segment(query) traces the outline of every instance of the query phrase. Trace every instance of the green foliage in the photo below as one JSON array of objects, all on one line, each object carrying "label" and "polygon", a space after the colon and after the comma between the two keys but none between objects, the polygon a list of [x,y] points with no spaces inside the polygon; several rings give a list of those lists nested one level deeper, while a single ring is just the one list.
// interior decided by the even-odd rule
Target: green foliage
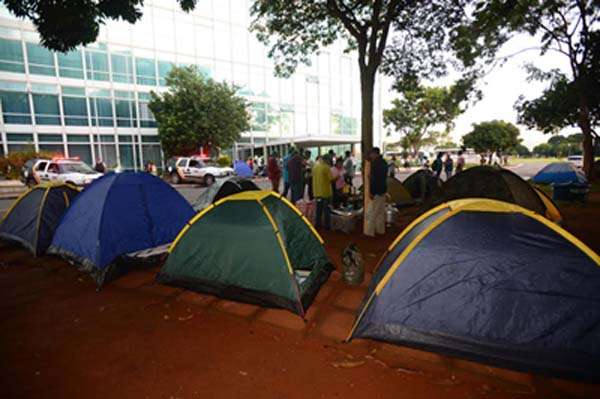
[{"label": "green foliage", "polygon": [[463,49],[467,60],[469,52],[488,47],[486,51],[493,53],[515,33],[526,33],[539,39],[539,54],[550,52],[562,55],[568,63],[570,70],[568,74],[557,71],[541,71],[535,67],[529,66],[530,78],[543,81],[548,81],[549,85],[539,98],[531,100],[520,98],[516,105],[520,115],[520,122],[548,133],[554,133],[566,127],[576,126],[581,129],[584,158],[583,168],[590,178],[594,152],[592,136],[597,136],[595,129],[600,121],[600,2],[596,0],[483,0],[478,2],[474,14],[474,21],[463,28],[471,33],[464,36],[464,41],[458,43],[458,47]]},{"label": "green foliage", "polygon": [[463,136],[463,143],[465,147],[472,148],[479,153],[483,153],[487,151],[496,151],[509,152],[517,147],[521,142],[519,129],[511,123],[499,120],[492,120],[473,125],[473,130],[469,133]]},{"label": "green foliage", "polygon": [[217,159],[217,164],[222,167],[232,166],[232,161],[230,157],[228,156],[222,156]]},{"label": "green foliage", "polygon": [[52,158],[54,154],[47,152],[36,152],[33,145],[31,145],[31,149],[23,151],[11,152],[6,156],[0,157],[0,174],[8,179],[19,179],[21,169],[28,160],[36,158]]},{"label": "green foliage", "polygon": [[547,142],[534,147],[533,152],[535,155],[549,157],[566,157],[572,155],[578,155],[582,153],[582,148],[581,143],[582,139],[581,134],[572,134],[566,137],[564,136],[556,135],[551,137]]},{"label": "green foliage", "polygon": [[276,75],[288,76],[294,72],[300,63],[310,64],[311,58],[319,54],[320,50],[338,41],[345,45],[347,50],[357,50],[361,87],[361,152],[366,153],[373,146],[373,96],[376,73],[381,71],[394,77],[396,90],[416,89],[421,79],[440,77],[448,72],[448,65],[458,65],[448,57],[452,35],[456,26],[462,23],[466,16],[463,7],[468,0],[418,0],[414,1],[398,0],[304,0],[300,1],[278,0],[255,0],[251,8],[251,13],[254,18],[251,29],[260,41],[270,49],[267,55],[274,60]]},{"label": "green foliage", "polygon": [[[557,133],[565,128],[578,126],[580,115],[580,90],[576,82],[572,81],[563,73],[555,70],[544,72],[532,66],[528,66],[529,75],[531,80],[549,80],[549,86],[543,91],[541,96],[532,100],[526,100],[522,95],[515,104],[515,108],[518,112],[519,123],[524,124],[530,128],[536,128],[546,133]],[[589,114],[591,125],[596,126],[600,124],[600,78],[590,83],[585,90],[589,105]]]},{"label": "green foliage", "polygon": [[519,144],[515,146],[511,152],[511,154],[515,154],[519,156],[520,157],[528,157],[532,154],[531,153],[528,148],[524,145],[523,144]]},{"label": "green foliage", "polygon": [[[422,146],[439,143],[439,139],[449,141],[447,132],[453,127],[453,122],[464,110],[463,105],[474,91],[468,90],[462,82],[449,87],[418,87],[414,89],[405,89],[402,93],[402,97],[392,100],[393,107],[383,111],[384,121],[385,126],[392,127],[402,135],[400,146],[416,154]],[[429,129],[441,125],[445,128],[445,132],[434,132]]]},{"label": "green foliage", "polygon": [[[58,51],[69,51],[79,45],[84,45],[95,42],[102,24],[107,20],[122,20],[132,24],[138,21],[142,16],[143,0],[8,0],[2,0],[8,9],[18,17],[29,19],[35,26],[41,37],[42,44],[50,49]],[[191,11],[195,6],[197,0],[177,0],[184,11]]]},{"label": "green foliage", "polygon": [[225,83],[218,83],[210,79],[205,79],[195,66],[181,68],[177,67],[172,68],[165,80],[170,91],[159,95],[153,92],[149,107],[156,119],[158,126],[158,132],[162,147],[167,157],[175,155],[184,155],[197,152],[200,146],[209,144],[213,147],[229,147],[240,138],[240,133],[250,129],[250,116],[247,110],[247,103],[243,98],[236,95],[236,88]]}]

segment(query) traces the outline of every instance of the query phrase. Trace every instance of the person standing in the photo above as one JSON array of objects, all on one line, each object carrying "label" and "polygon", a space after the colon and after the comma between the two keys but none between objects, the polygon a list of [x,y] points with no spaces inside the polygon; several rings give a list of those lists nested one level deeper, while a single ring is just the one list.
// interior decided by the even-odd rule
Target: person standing
[{"label": "person standing", "polygon": [[272,186],[272,191],[279,193],[279,187],[281,176],[281,170],[278,164],[278,157],[277,153],[272,153],[267,162],[267,174]]},{"label": "person standing", "polygon": [[450,153],[448,153],[450,152],[446,153],[446,157],[444,163],[444,169],[446,176],[446,180],[447,180],[452,176],[454,168],[454,165],[452,157]]},{"label": "person standing", "polygon": [[463,155],[463,151],[459,151],[458,153],[458,157],[457,159],[455,173],[457,174],[463,171],[465,166],[465,159]]},{"label": "person standing", "polygon": [[351,187],[353,186],[353,180],[355,173],[355,165],[350,151],[346,151],[345,154],[345,159],[343,165],[345,173],[345,180],[347,184]]},{"label": "person standing", "polygon": [[431,166],[437,178],[440,178],[441,173],[443,168],[443,164],[442,159],[443,154],[441,152],[437,154],[436,158],[433,162]]},{"label": "person standing", "polygon": [[345,183],[345,171],[343,167],[343,163],[341,158],[337,158],[335,165],[331,169],[332,176],[333,182],[332,181],[333,197],[333,207],[338,208],[344,197],[343,192],[344,187]]},{"label": "person standing", "polygon": [[[304,153],[304,183],[307,187],[307,192],[308,198],[312,201],[314,197],[313,194],[312,170],[314,163],[311,159],[311,153],[308,149]],[[304,190],[304,186],[302,191],[304,194],[305,188]]]},{"label": "person standing", "polygon": [[365,234],[373,237],[377,234],[385,234],[385,228],[386,196],[387,188],[388,166],[382,156],[378,147],[374,147],[369,153],[369,157],[371,162],[370,173],[370,195],[371,201],[369,204],[366,215],[367,223]]},{"label": "person standing", "polygon": [[388,176],[392,178],[395,178],[398,171],[397,160],[395,155],[392,155],[388,166]]},{"label": "person standing", "polygon": [[316,199],[316,217],[315,226],[318,230],[321,226],[322,220],[325,229],[329,230],[331,225],[330,218],[331,220],[330,210],[329,206],[331,202],[332,192],[332,185],[331,183],[333,179],[329,164],[323,157],[319,156],[312,171],[313,187],[314,195]]},{"label": "person standing", "polygon": [[94,170],[98,173],[105,174],[107,170],[106,166],[100,157],[98,159],[94,167]]},{"label": "person standing", "polygon": [[287,195],[290,188],[289,175],[288,171],[288,167],[287,165],[292,153],[295,149],[291,148],[287,155],[283,157],[282,161],[283,179],[284,187],[282,195],[287,198]]},{"label": "person standing", "polygon": [[327,160],[331,167],[332,166],[335,164],[336,159],[336,155],[334,150],[332,149],[331,148],[328,152],[326,161]]},{"label": "person standing", "polygon": [[303,187],[303,159],[299,152],[295,150],[293,150],[289,159],[287,163],[289,182],[291,190],[291,201],[295,204],[298,200],[302,199],[303,195],[302,189]]}]

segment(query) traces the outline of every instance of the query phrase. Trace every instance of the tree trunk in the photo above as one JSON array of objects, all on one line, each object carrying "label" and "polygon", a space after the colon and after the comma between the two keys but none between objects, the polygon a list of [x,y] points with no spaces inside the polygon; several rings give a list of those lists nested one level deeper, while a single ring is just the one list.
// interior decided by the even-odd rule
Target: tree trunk
[{"label": "tree trunk", "polygon": [[583,170],[589,181],[591,182],[593,178],[592,167],[594,160],[594,149],[589,111],[586,98],[581,95],[580,102],[580,106],[578,122],[580,128],[583,136],[582,148],[583,152]]},{"label": "tree trunk", "polygon": [[375,76],[375,72],[366,67],[361,66],[360,70],[361,90],[361,146],[362,168],[363,192],[364,198],[363,207],[363,232],[365,231],[367,223],[367,211],[370,200],[370,182],[369,173],[366,173],[371,169],[366,167],[369,152],[373,147],[373,105]]}]

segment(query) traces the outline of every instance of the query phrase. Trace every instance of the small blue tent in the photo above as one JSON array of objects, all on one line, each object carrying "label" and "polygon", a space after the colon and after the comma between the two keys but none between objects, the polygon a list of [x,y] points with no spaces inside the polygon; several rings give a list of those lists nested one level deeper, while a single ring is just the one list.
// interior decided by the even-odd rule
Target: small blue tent
[{"label": "small blue tent", "polygon": [[84,271],[90,272],[99,286],[119,274],[113,262],[120,256],[137,251],[156,247],[173,241],[181,229],[194,214],[193,208],[178,192],[160,179],[147,173],[123,172],[125,173],[110,173],[96,180],[77,197],[65,214],[55,233],[49,252],[59,254],[78,263]]},{"label": "small blue tent", "polygon": [[425,213],[404,230],[389,248],[374,276],[361,310],[349,338],[371,338],[525,371],[598,381],[600,374],[600,257],[572,235],[540,215],[514,204],[486,199],[462,199],[443,204]]},{"label": "small blue tent", "polygon": [[558,163],[550,163],[540,170],[532,179],[533,182],[537,184],[570,184],[587,185],[588,182],[584,174],[573,165],[567,162],[562,162]]},{"label": "small blue tent", "polygon": [[241,177],[248,178],[252,178],[253,176],[253,172],[249,165],[245,162],[240,160],[236,161],[235,160],[234,169],[236,175]]}]

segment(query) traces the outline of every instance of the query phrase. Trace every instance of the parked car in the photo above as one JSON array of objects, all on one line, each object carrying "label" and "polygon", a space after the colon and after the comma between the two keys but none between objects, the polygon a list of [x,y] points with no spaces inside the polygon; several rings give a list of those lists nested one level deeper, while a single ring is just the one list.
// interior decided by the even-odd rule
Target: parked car
[{"label": "parked car", "polygon": [[188,182],[198,182],[207,186],[213,185],[216,178],[229,176],[234,174],[234,170],[230,167],[222,167],[209,160],[195,157],[175,157],[167,160],[167,170],[171,183],[176,184]]},{"label": "parked car", "polygon": [[88,185],[94,180],[102,176],[102,174],[96,172],[86,164],[77,158],[55,158],[51,159],[33,159],[26,162],[23,167],[21,173],[21,181],[30,187],[46,181],[57,181],[67,183],[78,186]]},{"label": "parked car", "polygon": [[572,164],[576,167],[580,169],[583,168],[583,156],[581,155],[572,155],[567,157],[567,162],[568,162]]}]

